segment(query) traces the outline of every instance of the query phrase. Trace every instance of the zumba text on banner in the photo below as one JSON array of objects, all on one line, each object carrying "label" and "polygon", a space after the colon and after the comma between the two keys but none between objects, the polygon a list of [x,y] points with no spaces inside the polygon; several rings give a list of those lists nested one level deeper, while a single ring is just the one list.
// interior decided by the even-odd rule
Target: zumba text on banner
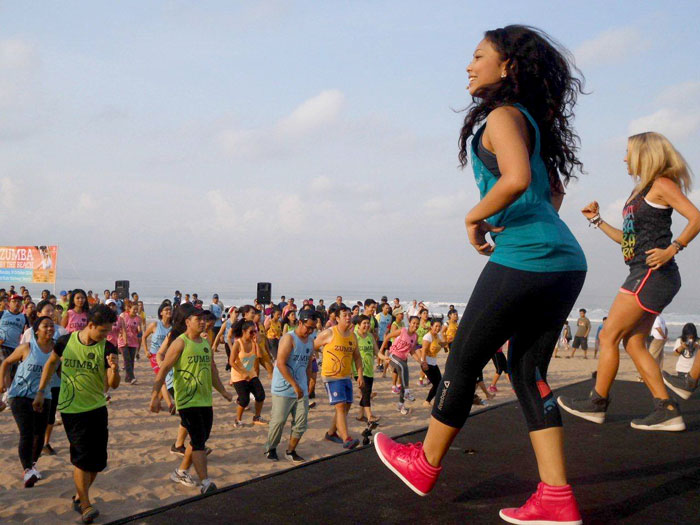
[{"label": "zumba text on banner", "polygon": [[57,246],[0,246],[0,281],[19,283],[55,283],[56,276]]}]

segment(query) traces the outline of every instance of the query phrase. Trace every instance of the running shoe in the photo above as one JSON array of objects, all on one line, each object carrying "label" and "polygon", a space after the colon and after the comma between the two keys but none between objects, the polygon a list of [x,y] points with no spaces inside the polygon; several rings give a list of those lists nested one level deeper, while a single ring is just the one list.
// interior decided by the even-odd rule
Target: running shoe
[{"label": "running shoe", "polygon": [[415,397],[410,391],[406,390],[404,395],[405,399],[412,402],[415,401]]},{"label": "running shoe", "polygon": [[314,401],[313,400],[310,404],[309,402],[309,409],[312,409],[316,407],[317,405],[318,404]]},{"label": "running shoe", "polygon": [[599,424],[604,423],[607,409],[609,404],[609,398],[602,398],[593,388],[588,397],[576,399],[566,396],[561,396],[557,398],[558,405],[571,414],[589,421]]},{"label": "running shoe", "polygon": [[655,398],[654,401],[655,406],[654,411],[645,418],[632,420],[630,424],[632,428],[643,430],[660,431],[682,431],[687,429],[677,404],[673,401],[669,399],[666,400]]},{"label": "running shoe", "polygon": [[326,432],[324,439],[335,443],[342,444],[343,442],[342,438],[337,433],[330,434]]},{"label": "running shoe", "polygon": [[498,390],[496,386],[495,385],[491,385],[486,389],[491,393],[496,393]]},{"label": "running shoe", "polygon": [[186,447],[183,445],[179,447],[176,447],[175,443],[173,443],[170,448],[170,453],[175,455],[184,456],[185,454]]},{"label": "running shoe", "polygon": [[34,462],[32,467],[36,475],[38,480],[44,479],[41,473],[36,467],[36,462]]},{"label": "running shoe", "polygon": [[233,423],[233,427],[236,428],[240,428],[244,426],[243,422],[241,420],[235,419]]},{"label": "running shoe", "polygon": [[376,452],[384,464],[418,495],[425,496],[432,490],[442,469],[441,467],[434,467],[428,463],[422,448],[422,443],[408,444],[397,443],[383,433],[379,432],[374,436],[374,444]]},{"label": "running shoe", "polygon": [[298,463],[305,462],[305,459],[296,453],[296,451],[285,451],[285,457],[289,460],[295,463]]},{"label": "running shoe", "polygon": [[392,393],[397,394],[401,393],[400,392],[400,390],[397,386],[393,385],[392,388]]},{"label": "running shoe", "polygon": [[202,495],[217,490],[217,487],[215,483],[208,479],[203,481],[200,491]]},{"label": "running shoe", "polygon": [[418,379],[420,380],[418,382],[419,386],[423,387],[421,386],[425,386],[423,380],[424,379]]},{"label": "running shoe", "polygon": [[179,469],[175,469],[170,476],[170,480],[174,482],[182,484],[189,487],[195,487],[199,485],[191,476],[188,471],[180,471]]},{"label": "running shoe", "polygon": [[36,472],[33,468],[29,468],[24,470],[24,474],[23,478],[24,482],[24,488],[31,488],[34,486],[38,479]]},{"label": "running shoe", "polygon": [[383,372],[384,368],[385,367],[381,364],[379,364],[378,366],[377,364],[376,371],[379,372]]},{"label": "running shoe", "polygon": [[55,451],[51,445],[47,443],[48,444],[45,444],[42,450],[42,453],[51,456],[57,455]]},{"label": "running shoe", "polygon": [[359,444],[359,439],[354,439],[350,437],[348,437],[343,444],[343,448],[346,449],[352,449],[356,448]]},{"label": "running shoe", "polygon": [[266,452],[265,453],[266,458],[269,460],[274,461],[278,461],[279,459],[277,454],[276,449],[271,449]]},{"label": "running shoe", "polygon": [[662,372],[664,384],[684,400],[689,399],[692,394],[698,387],[698,380],[694,380],[689,374],[677,375],[671,375],[664,371]]},{"label": "running shoe", "polygon": [[99,510],[92,506],[88,506],[85,510],[81,512],[81,519],[83,523],[88,524],[93,523],[96,518],[100,516]]},{"label": "running shoe", "polygon": [[75,494],[73,497],[72,495],[72,506],[73,510],[81,514],[82,514],[80,502],[80,500],[76,498]]},{"label": "running shoe", "polygon": [[136,378],[134,378],[129,382],[131,385],[135,385],[139,383],[138,382]]},{"label": "running shoe", "polygon": [[507,522],[517,524],[543,524],[578,525],[583,524],[578,506],[571,489],[570,485],[560,486],[550,486],[540,482],[537,491],[519,508],[511,508],[501,509],[499,513],[500,517]]},{"label": "running shoe", "polygon": [[474,394],[472,405],[479,406],[485,405],[485,402],[477,395],[479,394]]},{"label": "running shoe", "polygon": [[406,407],[405,406],[404,404],[400,403],[397,406],[398,410],[401,414],[402,415],[407,415],[410,413],[410,409]]},{"label": "running shoe", "polygon": [[254,416],[253,419],[253,424],[256,425],[267,426],[268,424],[268,422],[264,420],[261,416]]}]

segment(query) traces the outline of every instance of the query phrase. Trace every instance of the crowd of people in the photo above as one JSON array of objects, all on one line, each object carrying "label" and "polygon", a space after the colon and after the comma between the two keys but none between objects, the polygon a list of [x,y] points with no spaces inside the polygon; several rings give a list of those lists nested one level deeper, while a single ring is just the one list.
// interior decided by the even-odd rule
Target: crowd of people
[{"label": "crowd of people", "polygon": [[[0,366],[4,395],[0,410],[9,406],[20,430],[19,453],[25,487],[32,487],[43,477],[36,463],[42,454],[55,455],[50,439],[58,410],[69,441],[76,490],[71,503],[88,524],[99,515],[89,496],[90,485],[106,466],[110,393],[124,382],[137,385],[133,363],[142,356],[147,359],[155,376],[150,410],[157,412],[163,409],[180,415],[180,424],[169,451],[183,457],[169,479],[206,493],[217,488],[207,473],[207,441],[213,423],[212,390],[216,390],[228,401],[236,400],[233,429],[243,426],[245,412],[251,408],[252,424],[268,428],[263,454],[271,461],[279,460],[277,449],[289,418],[292,426],[283,456],[296,464],[305,461],[296,448],[306,430],[309,410],[315,408],[318,374],[334,411],[324,438],[349,450],[359,446],[360,438],[350,435],[348,420],[356,385],[360,393],[356,420],[376,427],[381,418],[372,411],[374,375],[392,373],[392,392],[397,395],[397,412],[405,416],[410,410],[406,402],[414,401],[406,358],[411,354],[421,369],[420,384],[431,385],[423,404],[431,406],[440,376],[436,355],[448,351],[457,331],[458,314],[452,305],[446,317],[431,314],[422,302],[414,301],[404,307],[398,299],[370,299],[347,306],[340,295],[327,307],[322,300],[304,299],[299,306],[293,298],[274,303],[225,307],[215,293],[207,306],[194,294],[176,294],[159,305],[155,319],[147,319],[137,292],[123,298],[107,290],[102,300],[79,288],[58,294],[60,299],[44,289],[36,305],[26,287],[0,289],[0,336],[4,360]],[[226,370],[220,374],[212,356],[222,345],[226,355]],[[262,372],[270,375],[271,383],[267,393],[259,377]],[[271,403],[269,422],[261,416],[264,402]]]}]

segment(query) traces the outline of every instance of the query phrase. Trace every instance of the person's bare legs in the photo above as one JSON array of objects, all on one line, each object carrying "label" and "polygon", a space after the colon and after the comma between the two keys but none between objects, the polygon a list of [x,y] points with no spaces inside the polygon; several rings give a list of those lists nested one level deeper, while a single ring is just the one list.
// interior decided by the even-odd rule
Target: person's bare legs
[{"label": "person's bare legs", "polygon": [[604,326],[600,335],[600,353],[597,368],[595,391],[604,398],[608,397],[610,388],[617,374],[619,366],[619,345],[624,338],[631,334],[636,325],[647,315],[651,315],[640,308],[634,296],[630,294],[619,293],[614,300]]},{"label": "person's bare legs", "polygon": [[185,440],[188,434],[187,433],[187,429],[181,425],[179,425],[178,430],[178,431],[175,443],[175,447],[179,448],[184,446]]},{"label": "person's bare legs", "polygon": [[256,401],[255,404],[255,417],[258,418],[260,417],[261,413],[264,403],[264,401],[259,401],[261,402]]},{"label": "person's bare legs", "polygon": [[633,330],[633,331],[624,341],[625,349],[632,359],[640,375],[651,392],[654,398],[661,399],[668,399],[669,397],[667,390],[663,382],[661,371],[656,360],[651,355],[646,346],[646,340],[651,330],[655,318],[654,314],[646,312],[644,316]]},{"label": "person's bare legs", "polygon": [[296,436],[290,434],[289,444],[287,448],[287,452],[293,452],[296,448],[300,440],[300,437],[294,437]]},{"label": "person's bare legs", "polygon": [[563,427],[552,427],[546,429],[530,432],[529,434],[531,442],[536,458],[541,481],[552,486],[562,486],[567,484],[563,443]]},{"label": "person's bare legs", "polygon": [[423,445],[423,450],[428,463],[435,467],[439,467],[451,444],[461,429],[448,426],[431,416],[429,423],[429,427]]},{"label": "person's bare legs", "polygon": [[187,471],[192,464],[200,480],[204,480],[208,478],[207,464],[206,451],[204,450],[193,451],[190,443],[186,449],[186,451],[180,466],[180,470]]},{"label": "person's bare legs", "polygon": [[690,371],[689,374],[692,379],[697,380],[700,378],[700,358],[698,358],[699,353],[697,353]]},{"label": "person's bare legs", "polygon": [[242,421],[242,417],[246,407],[244,407],[239,404],[236,407],[236,416],[238,421]]},{"label": "person's bare legs", "polygon": [[350,407],[349,403],[339,403],[335,405],[335,413],[329,431],[329,435],[333,435],[336,431],[345,442],[349,437],[346,419],[347,417],[347,413]]},{"label": "person's bare legs", "polygon": [[82,511],[83,511],[92,505],[89,499],[89,489],[97,476],[97,472],[89,472],[82,470],[77,467],[74,467],[73,477],[76,488],[77,495],[76,499],[80,500],[80,506]]}]

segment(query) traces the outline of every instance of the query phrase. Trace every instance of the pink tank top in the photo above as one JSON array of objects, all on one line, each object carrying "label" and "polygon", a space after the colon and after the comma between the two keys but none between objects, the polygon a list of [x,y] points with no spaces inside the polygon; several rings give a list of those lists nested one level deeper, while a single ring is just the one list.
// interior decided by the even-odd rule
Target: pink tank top
[{"label": "pink tank top", "polygon": [[76,313],[74,310],[68,310],[67,312],[68,322],[66,326],[67,332],[70,333],[81,330],[87,326],[87,312]]},{"label": "pink tank top", "polygon": [[404,360],[407,358],[411,351],[415,349],[417,338],[417,332],[409,336],[408,329],[404,327],[401,331],[401,333],[395,340],[390,349],[392,355]]}]

